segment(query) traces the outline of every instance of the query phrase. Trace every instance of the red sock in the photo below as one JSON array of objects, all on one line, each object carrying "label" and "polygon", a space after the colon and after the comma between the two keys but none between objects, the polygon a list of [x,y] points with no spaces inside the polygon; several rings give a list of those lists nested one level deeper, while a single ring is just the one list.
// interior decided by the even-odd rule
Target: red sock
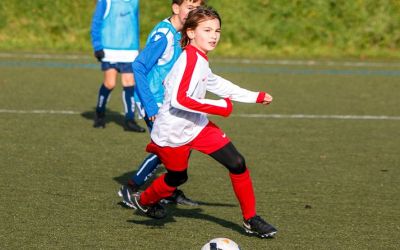
[{"label": "red sock", "polygon": [[163,175],[159,177],[144,191],[142,193],[140,197],[140,202],[141,204],[146,206],[155,204],[161,200],[162,199],[168,197],[172,195],[176,188],[177,187],[171,187],[166,184],[164,180],[165,174],[163,174]]},{"label": "red sock", "polygon": [[229,174],[235,194],[240,204],[242,212],[243,218],[246,220],[256,215],[255,202],[255,197],[253,188],[252,183],[248,169],[244,173],[240,174]]}]

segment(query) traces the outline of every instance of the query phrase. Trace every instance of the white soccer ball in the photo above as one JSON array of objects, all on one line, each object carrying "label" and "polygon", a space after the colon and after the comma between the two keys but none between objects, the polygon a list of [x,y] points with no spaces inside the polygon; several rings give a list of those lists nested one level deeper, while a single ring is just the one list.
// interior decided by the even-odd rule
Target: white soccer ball
[{"label": "white soccer ball", "polygon": [[202,250],[240,250],[240,248],[237,243],[227,238],[215,238],[206,243],[201,249]]}]

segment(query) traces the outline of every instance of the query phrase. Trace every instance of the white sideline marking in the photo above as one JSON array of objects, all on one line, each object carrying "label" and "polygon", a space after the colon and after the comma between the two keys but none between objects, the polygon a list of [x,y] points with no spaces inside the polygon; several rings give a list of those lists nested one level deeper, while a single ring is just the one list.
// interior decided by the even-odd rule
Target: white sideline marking
[{"label": "white sideline marking", "polygon": [[22,53],[0,53],[0,58],[21,58],[40,59],[63,59],[74,60],[87,59],[91,59],[92,57],[88,55],[71,55],[67,54],[63,55],[53,54],[42,54]]},{"label": "white sideline marking", "polygon": [[395,63],[385,62],[361,62],[353,61],[355,62],[343,61],[328,61],[306,60],[268,60],[246,59],[216,59],[212,61],[226,63],[254,64],[277,65],[287,65],[294,66],[292,65],[307,66],[334,66],[357,67],[400,67],[400,63],[394,62]]},{"label": "white sideline marking", "polygon": [[67,110],[22,110],[4,109],[0,109],[0,113],[20,114],[48,114],[67,115],[76,115],[81,113],[79,112]]},{"label": "white sideline marking", "polygon": [[[252,64],[279,65],[289,65],[312,66],[333,66],[356,67],[400,67],[400,62],[373,62],[351,61],[337,61],[303,60],[282,60],[242,59],[230,59],[216,58],[210,60],[214,62],[229,63]],[[58,59],[75,60],[90,59],[94,59],[94,57],[90,55],[80,54],[45,54],[23,53],[8,53],[4,52],[0,54],[0,58],[20,58],[43,59]]]},{"label": "white sideline marking", "polygon": [[400,116],[378,116],[366,115],[362,116],[356,115],[318,115],[296,114],[233,114],[232,116],[238,117],[255,118],[264,118],[285,119],[326,119],[347,120],[400,120]]},{"label": "white sideline marking", "polygon": [[[233,117],[256,118],[284,119],[324,119],[347,120],[400,120],[400,116],[384,116],[362,115],[364,116],[356,115],[319,115],[297,114],[232,114]],[[21,114],[48,114],[71,115],[75,115],[83,113],[76,111],[60,110],[18,110],[0,109],[0,113]]]},{"label": "white sideline marking", "polygon": [[0,113],[4,113],[19,114],[56,114],[73,115],[80,114],[80,112],[72,111],[54,110],[16,110],[0,109]]}]

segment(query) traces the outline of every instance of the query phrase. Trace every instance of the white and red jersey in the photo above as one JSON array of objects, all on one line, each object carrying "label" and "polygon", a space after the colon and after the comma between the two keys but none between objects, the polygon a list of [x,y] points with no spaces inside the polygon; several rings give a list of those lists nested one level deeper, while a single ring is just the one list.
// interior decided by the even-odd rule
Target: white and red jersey
[{"label": "white and red jersey", "polygon": [[[210,68],[207,56],[195,47],[188,45],[178,59],[164,81],[165,89],[164,101],[156,117],[151,133],[151,138],[157,145],[162,146],[178,147],[187,144],[195,138],[208,123],[207,114],[211,114],[225,116],[229,116],[232,111],[232,105],[231,100],[248,103],[262,102],[265,96],[265,92],[255,92],[244,89],[219,76],[213,74]],[[207,90],[223,98],[218,100],[205,99]]]}]

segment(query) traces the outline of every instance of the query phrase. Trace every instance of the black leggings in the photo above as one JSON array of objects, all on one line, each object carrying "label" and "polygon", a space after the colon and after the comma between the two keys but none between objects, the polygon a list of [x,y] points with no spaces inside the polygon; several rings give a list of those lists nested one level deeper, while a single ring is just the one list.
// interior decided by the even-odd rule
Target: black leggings
[{"label": "black leggings", "polygon": [[171,187],[177,187],[181,185],[186,182],[188,178],[187,173],[187,169],[186,169],[182,171],[175,171],[167,170],[167,172],[164,180],[167,185]]},{"label": "black leggings", "polygon": [[245,172],[246,170],[246,166],[244,157],[240,154],[231,142],[226,145],[220,149],[215,152],[211,153],[210,156],[226,167],[229,171],[230,173],[235,174],[241,174]]},{"label": "black leggings", "polygon": [[[245,160],[242,155],[238,152],[231,142],[226,145],[217,151],[210,154],[209,155],[220,163],[228,169],[230,173],[235,174],[243,174],[246,170]],[[167,185],[173,187],[177,187],[181,185],[186,182],[188,178],[186,169],[182,171],[172,171],[168,170],[164,179]]]}]

